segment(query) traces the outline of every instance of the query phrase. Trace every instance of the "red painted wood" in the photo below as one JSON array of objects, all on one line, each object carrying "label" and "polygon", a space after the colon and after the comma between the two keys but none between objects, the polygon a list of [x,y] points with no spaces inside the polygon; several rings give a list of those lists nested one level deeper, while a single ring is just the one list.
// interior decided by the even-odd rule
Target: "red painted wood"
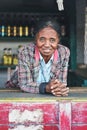
[{"label": "red painted wood", "polygon": [[[25,127],[28,123],[28,125],[30,124],[31,126],[32,122],[31,121],[23,122],[24,123],[19,122],[15,123],[17,122],[10,122],[9,119],[9,113],[10,113],[14,110],[18,111],[18,109],[21,113],[21,114],[26,110],[28,110],[32,112],[33,111],[37,110],[41,110],[43,113],[43,121],[38,123],[37,122],[33,122],[33,124],[37,125],[40,124],[38,125],[43,125],[44,129],[45,130],[58,130],[58,112],[59,114],[58,109],[58,102],[53,102],[55,103],[0,103],[0,125],[2,125],[0,129],[0,130],[8,130],[7,127],[10,128],[12,128],[9,126],[13,125],[13,126],[21,124],[23,124]],[[2,128],[3,125],[3,129]]]},{"label": "red painted wood", "polygon": [[[7,103],[4,105],[2,102],[0,105],[0,125],[5,125],[7,124],[8,126],[9,121],[8,120],[9,106],[11,104]],[[1,130],[1,126],[0,127]],[[7,128],[7,126],[5,127]],[[3,128],[4,130],[4,127]]]},{"label": "red painted wood", "polygon": [[59,130],[71,130],[71,103],[63,102],[59,104]]},{"label": "red painted wood", "polygon": [[87,102],[73,102],[72,105],[72,123],[77,123],[82,124],[80,123],[87,124]]},{"label": "red painted wood", "polygon": [[85,124],[78,124],[75,126],[72,125],[72,129],[70,130],[87,130],[87,124],[83,125]]},{"label": "red painted wood", "polygon": [[44,130],[59,130],[59,128],[58,124],[56,125],[48,125],[44,126]]},{"label": "red painted wood", "polygon": [[0,126],[0,130],[8,130],[8,126]]},{"label": "red painted wood", "polygon": [[62,101],[58,102],[56,101],[48,103],[42,102],[44,103],[36,103],[16,102],[0,103],[0,130],[9,130],[9,128],[12,128],[11,125],[15,126],[15,125],[19,126],[17,125],[23,124],[25,127],[27,124],[30,125],[32,124],[32,121],[20,122],[11,122],[9,119],[9,114],[14,110],[18,110],[22,113],[21,114],[26,110],[33,112],[34,111],[39,109],[40,110],[43,112],[43,121],[42,121],[38,123],[34,121],[33,120],[33,124],[37,126],[38,125],[43,125],[43,130],[87,130],[87,103],[86,101],[81,102],[77,102],[69,101],[65,100],[67,101]]}]

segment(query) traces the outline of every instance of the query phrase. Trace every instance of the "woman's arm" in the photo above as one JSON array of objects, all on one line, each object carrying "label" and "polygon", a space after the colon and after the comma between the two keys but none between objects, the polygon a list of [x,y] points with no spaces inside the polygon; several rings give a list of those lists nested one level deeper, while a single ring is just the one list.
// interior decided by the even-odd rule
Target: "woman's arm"
[{"label": "woman's arm", "polygon": [[34,77],[34,75],[31,70],[30,59],[29,50],[25,48],[20,51],[19,52],[18,56],[19,60],[18,69],[18,76],[19,86],[21,89],[22,90],[26,92],[35,93],[39,93],[39,85],[41,85],[33,81]]},{"label": "woman's arm", "polygon": [[64,58],[62,64],[62,73],[61,78],[63,83],[67,84],[67,77],[69,64],[70,51],[66,46],[65,48],[65,53]]}]

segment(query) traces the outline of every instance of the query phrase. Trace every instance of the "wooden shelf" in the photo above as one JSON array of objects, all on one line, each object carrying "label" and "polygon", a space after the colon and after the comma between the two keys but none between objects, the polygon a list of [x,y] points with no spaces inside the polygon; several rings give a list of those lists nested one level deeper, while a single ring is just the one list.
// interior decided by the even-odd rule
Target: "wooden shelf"
[{"label": "wooden shelf", "polygon": [[5,42],[10,41],[18,41],[16,42],[23,41],[33,41],[35,39],[31,37],[0,37],[0,41],[2,42],[7,41]]},{"label": "wooden shelf", "polygon": [[0,69],[6,69],[10,67],[11,69],[15,69],[16,66],[14,65],[0,65]]}]

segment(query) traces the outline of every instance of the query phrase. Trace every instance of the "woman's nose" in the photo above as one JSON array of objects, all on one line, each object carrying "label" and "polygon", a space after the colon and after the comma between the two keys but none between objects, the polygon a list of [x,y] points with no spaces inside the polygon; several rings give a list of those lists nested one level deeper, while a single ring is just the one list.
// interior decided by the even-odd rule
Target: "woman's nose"
[{"label": "woman's nose", "polygon": [[46,46],[50,46],[50,41],[48,40],[46,40],[45,44]]}]

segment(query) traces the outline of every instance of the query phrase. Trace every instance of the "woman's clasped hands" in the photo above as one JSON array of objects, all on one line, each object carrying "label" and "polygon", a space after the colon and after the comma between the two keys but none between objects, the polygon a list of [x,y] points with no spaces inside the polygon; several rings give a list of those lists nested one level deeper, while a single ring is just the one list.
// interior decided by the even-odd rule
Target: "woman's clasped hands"
[{"label": "woman's clasped hands", "polygon": [[68,96],[69,90],[69,88],[65,86],[67,85],[63,83],[56,79],[52,79],[48,84],[46,87],[46,92],[51,93],[56,96]]}]

